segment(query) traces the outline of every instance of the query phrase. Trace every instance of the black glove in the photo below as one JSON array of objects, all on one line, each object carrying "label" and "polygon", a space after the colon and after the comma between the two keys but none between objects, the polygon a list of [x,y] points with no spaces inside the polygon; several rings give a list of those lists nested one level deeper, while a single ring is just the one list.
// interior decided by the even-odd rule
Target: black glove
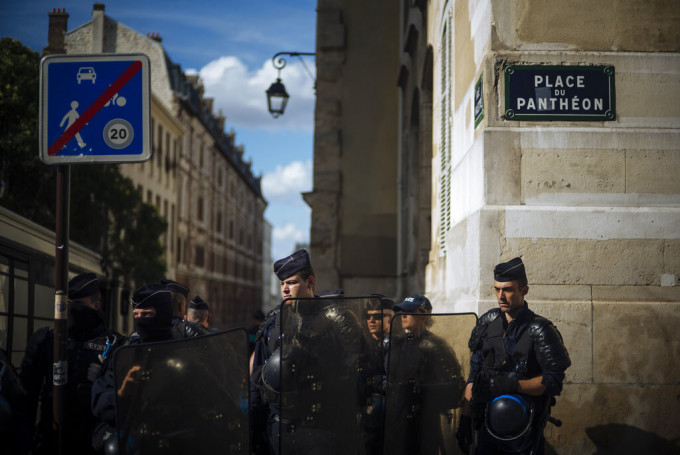
[{"label": "black glove", "polygon": [[459,446],[462,452],[466,454],[469,454],[471,444],[473,443],[473,433],[472,420],[471,416],[466,415],[462,415],[460,419],[459,425],[456,433],[456,437]]},{"label": "black glove", "polygon": [[512,375],[505,375],[503,376],[498,376],[494,377],[489,380],[489,387],[493,395],[513,394],[518,392],[519,385],[516,376]]}]

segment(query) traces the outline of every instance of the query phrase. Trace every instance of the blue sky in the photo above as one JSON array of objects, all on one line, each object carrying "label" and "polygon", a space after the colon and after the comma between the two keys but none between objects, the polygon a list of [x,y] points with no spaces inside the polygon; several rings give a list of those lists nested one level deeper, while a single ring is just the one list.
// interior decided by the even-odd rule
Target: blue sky
[{"label": "blue sky", "polygon": [[[200,74],[206,89],[206,96],[215,98],[214,111],[221,110],[227,119],[226,131],[235,130],[237,143],[244,146],[246,160],[251,159],[255,175],[262,175],[263,192],[269,204],[264,216],[274,226],[272,256],[276,260],[292,252],[295,242],[309,242],[310,211],[299,194],[312,189],[314,82],[297,58],[289,59],[281,77],[291,97],[284,115],[274,120],[267,111],[265,91],[276,78],[277,72],[271,62],[272,55],[281,51],[315,52],[316,0],[204,0],[196,1],[160,0],[117,0],[104,3],[106,15],[143,34],[158,33],[170,58],[186,72]],[[64,8],[69,15],[68,30],[73,29],[91,20],[93,2],[70,0],[28,0],[23,2],[0,2],[0,35],[13,37],[39,53],[47,43],[48,13],[54,8]],[[315,68],[313,57],[305,57],[306,66],[313,72]]]}]

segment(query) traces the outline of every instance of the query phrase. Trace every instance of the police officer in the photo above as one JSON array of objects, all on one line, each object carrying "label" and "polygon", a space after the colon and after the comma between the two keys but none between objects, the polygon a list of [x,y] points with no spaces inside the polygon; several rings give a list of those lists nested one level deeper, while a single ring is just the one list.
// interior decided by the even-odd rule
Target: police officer
[{"label": "police officer", "polygon": [[[100,367],[100,356],[109,344],[121,335],[107,329],[104,315],[101,308],[99,281],[94,273],[85,273],[73,277],[68,284],[68,345],[67,353],[68,367],[68,380],[66,388],[64,424],[63,453],[93,453],[91,445],[91,431],[95,423],[95,419],[90,408],[90,396],[93,379]],[[57,438],[53,426],[53,377],[52,373],[54,344],[54,330],[45,327],[38,330],[33,336],[27,348],[20,370],[20,378],[27,392],[25,414],[29,424],[34,423],[37,407],[40,402],[40,418],[33,435],[33,454],[56,453]]]},{"label": "police officer", "polygon": [[163,287],[171,292],[173,317],[172,319],[173,327],[173,338],[183,338],[206,334],[210,331],[205,327],[198,323],[186,320],[185,318],[187,307],[187,299],[189,292],[189,288],[175,281],[167,279],[163,279],[159,281]]},{"label": "police officer", "polygon": [[441,416],[447,413],[451,414],[453,409],[459,407],[463,388],[462,368],[453,351],[446,341],[428,330],[433,323],[432,312],[432,304],[426,296],[417,294],[408,296],[400,303],[394,306],[400,328],[404,331],[396,334],[393,327],[389,353],[388,386],[386,431],[389,436],[385,440],[387,454],[429,454],[434,455],[446,452]]},{"label": "police officer", "polygon": [[199,325],[190,322],[187,329],[180,331],[175,330],[174,318],[176,301],[173,290],[166,284],[151,283],[143,286],[134,291],[129,303],[133,308],[134,326],[135,330],[130,337],[119,342],[108,351],[102,367],[102,372],[94,382],[92,389],[91,402],[92,409],[98,422],[93,439],[93,443],[98,453],[115,453],[116,438],[111,436],[115,434],[116,416],[116,395],[122,396],[129,389],[134,386],[137,376],[138,367],[131,366],[129,373],[117,390],[115,386],[113,363],[113,353],[117,348],[122,346],[184,338],[188,336],[198,336],[204,333],[194,329]]},{"label": "police officer", "polygon": [[[470,362],[471,368],[465,391],[463,415],[460,422],[457,437],[461,449],[467,453],[473,441],[473,429],[477,430],[476,454],[526,453],[542,454],[544,450],[543,426],[549,414],[549,408],[554,401],[553,397],[560,394],[566,370],[571,362],[559,332],[551,322],[530,310],[525,298],[529,288],[524,265],[521,258],[517,257],[507,262],[499,264],[494,268],[494,290],[499,306],[482,315],[472,332],[469,344],[472,354]],[[534,420],[529,419],[533,408]]]},{"label": "police officer", "polygon": [[193,322],[200,325],[209,330],[210,328],[211,314],[209,305],[198,295],[193,297],[189,303],[186,317],[187,321]]},{"label": "police officer", "polygon": [[[262,367],[280,345],[281,326],[277,326],[277,317],[280,311],[280,306],[269,313],[261,326],[256,338],[255,348],[251,360],[253,375],[251,382],[251,426],[253,433],[252,445],[255,453],[263,454],[270,453],[278,453],[279,449],[278,437],[271,437],[280,427],[278,418],[279,413],[275,403],[271,403],[272,399],[262,396],[263,389],[261,382]],[[282,299],[311,298],[315,297],[314,288],[316,279],[307,250],[301,249],[288,256],[275,262],[273,266],[274,273],[280,281],[280,286]]]},{"label": "police officer", "polygon": [[[338,301],[339,291],[333,290],[322,298],[314,294],[315,277],[308,254],[304,249],[274,263],[274,271],[280,281],[282,296],[286,305],[296,303],[283,322],[280,311],[276,311],[263,323],[263,333],[256,342],[251,379],[257,400],[267,404],[267,439],[272,453],[279,453],[279,444],[283,453],[310,454],[337,454],[354,453],[359,450],[358,425],[357,418],[358,404],[347,396],[356,396],[358,351],[362,330],[358,320],[348,308]],[[262,424],[255,421],[255,430],[261,432]],[[313,302],[305,302],[299,299],[316,298]]]},{"label": "police officer", "polygon": [[386,382],[387,354],[389,348],[390,326],[391,318],[394,314],[395,301],[380,294],[372,294],[368,300],[365,310],[366,328],[369,334],[362,339],[367,341],[360,358],[361,382],[366,385],[363,390],[364,396],[364,404],[361,408],[361,419],[364,447],[367,454],[382,454]]}]

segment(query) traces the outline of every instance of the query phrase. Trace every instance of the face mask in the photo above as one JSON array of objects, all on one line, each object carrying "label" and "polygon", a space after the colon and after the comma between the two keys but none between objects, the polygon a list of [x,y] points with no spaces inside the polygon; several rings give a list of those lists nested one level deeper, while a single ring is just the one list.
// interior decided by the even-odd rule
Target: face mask
[{"label": "face mask", "polygon": [[172,337],[172,315],[169,305],[168,308],[156,307],[157,312],[155,316],[150,318],[138,318],[134,320],[135,326],[135,330],[139,335],[143,342],[161,341],[171,339]]},{"label": "face mask", "polygon": [[89,338],[88,335],[94,330],[104,324],[103,312],[93,309],[85,305],[78,303],[70,303],[69,305],[67,325],[69,337],[79,340],[84,340]]}]

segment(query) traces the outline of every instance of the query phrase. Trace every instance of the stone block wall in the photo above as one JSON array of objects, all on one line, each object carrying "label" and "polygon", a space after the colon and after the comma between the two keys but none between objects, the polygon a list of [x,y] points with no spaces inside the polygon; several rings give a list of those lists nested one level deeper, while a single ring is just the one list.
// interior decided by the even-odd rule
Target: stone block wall
[{"label": "stone block wall", "polygon": [[[439,74],[442,25],[448,16],[456,26],[453,38],[451,223],[445,256],[440,254],[434,241],[427,271],[427,291],[438,311],[475,311],[478,315],[498,305],[491,289],[494,264],[522,255],[527,268],[530,290],[527,299],[532,310],[552,320],[561,332],[574,364],[567,371],[564,390],[553,412],[565,425],[545,429],[549,445],[559,454],[608,453],[678,453],[680,437],[680,338],[677,334],[680,305],[680,181],[675,174],[680,167],[680,40],[677,25],[680,14],[670,1],[593,3],[523,0],[431,3],[429,36],[435,53],[435,75]],[[616,120],[606,122],[509,121],[505,117],[504,67],[515,64],[536,65],[606,65],[615,67]],[[474,85],[481,78],[483,83],[484,119],[474,126]],[[440,118],[439,86],[435,76],[433,119]],[[439,127],[435,125],[433,171],[439,165]],[[436,186],[433,190],[433,221],[439,211]]]}]

